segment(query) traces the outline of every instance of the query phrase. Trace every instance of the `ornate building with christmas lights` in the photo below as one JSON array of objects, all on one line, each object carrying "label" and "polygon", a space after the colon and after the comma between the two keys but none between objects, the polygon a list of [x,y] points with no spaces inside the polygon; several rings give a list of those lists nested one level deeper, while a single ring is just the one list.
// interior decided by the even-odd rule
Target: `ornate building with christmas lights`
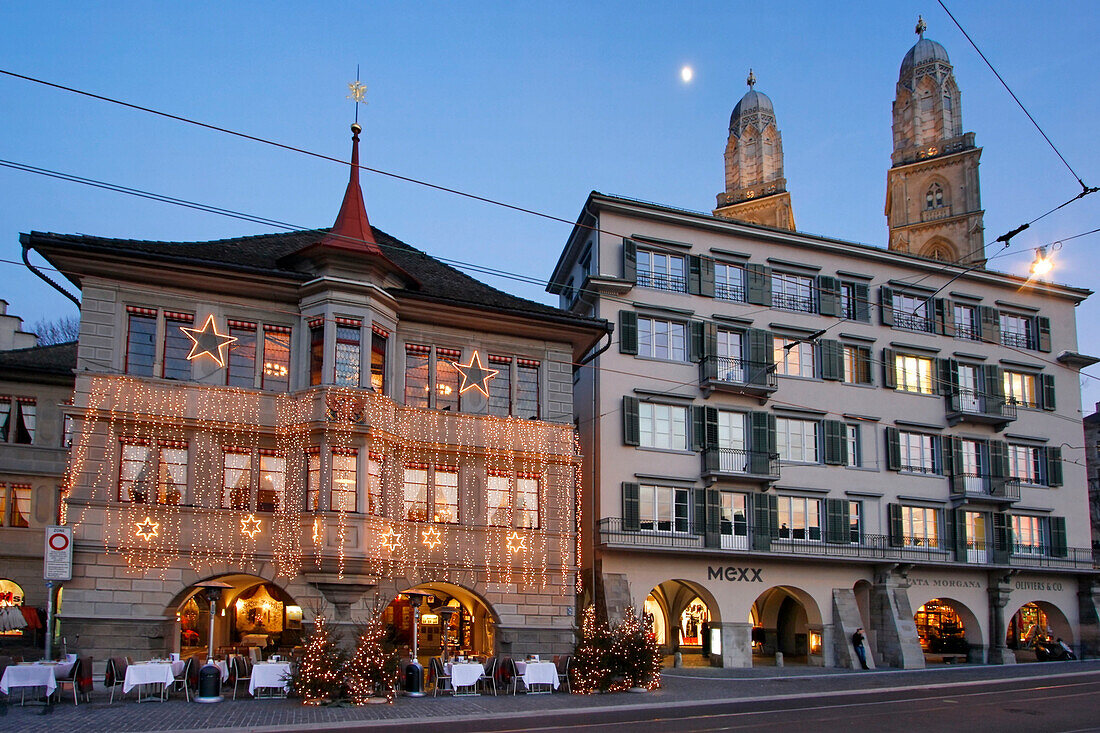
[{"label": "ornate building with christmas lights", "polygon": [[[973,136],[960,133],[959,96],[943,47],[922,36],[903,61],[895,106],[895,150],[890,176],[890,239],[877,247],[791,231],[772,102],[753,89],[737,106],[726,151],[727,195],[713,215],[592,192],[549,281],[564,310],[617,323],[614,347],[593,355],[576,379],[574,396],[583,453],[597,458],[583,466],[583,594],[608,609],[612,622],[631,607],[640,608],[667,655],[680,651],[684,660],[736,667],[776,663],[777,653],[789,664],[859,666],[851,638],[863,626],[870,664],[910,668],[956,660],[995,663],[1049,658],[1055,636],[1092,655],[1100,651],[1099,593],[1090,536],[1080,408],[1080,369],[1098,360],[1078,353],[1074,309],[1091,291],[984,268]],[[745,124],[746,110],[768,149],[764,158]],[[763,171],[774,179],[774,193],[755,188]],[[772,206],[766,222],[752,206]]]},{"label": "ornate building with christmas lights", "polygon": [[[358,178],[358,125],[354,125],[353,169],[333,228],[191,243],[123,240],[33,232],[21,238],[81,289],[81,324],[72,412],[76,418],[63,519],[74,528],[76,572],[64,589],[59,615],[65,634],[81,636],[81,652],[100,658],[205,649],[210,610],[198,582],[216,579],[230,585],[219,602],[214,646],[288,648],[300,643],[303,628],[320,609],[337,627],[364,620],[375,609],[399,644],[407,644],[417,616],[422,653],[554,653],[572,648],[578,563],[577,494],[579,461],[573,425],[572,364],[607,333],[607,323],[521,299],[494,289],[369,225]],[[411,602],[402,591],[424,591]]]}]

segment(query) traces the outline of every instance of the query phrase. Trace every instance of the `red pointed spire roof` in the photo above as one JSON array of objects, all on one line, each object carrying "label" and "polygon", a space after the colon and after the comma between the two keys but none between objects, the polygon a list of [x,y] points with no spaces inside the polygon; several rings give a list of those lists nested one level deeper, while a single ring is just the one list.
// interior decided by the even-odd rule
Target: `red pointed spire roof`
[{"label": "red pointed spire roof", "polygon": [[359,180],[359,135],[361,128],[356,122],[351,125],[353,140],[351,166],[349,182],[340,209],[333,227],[321,242],[321,246],[328,246],[364,252],[384,257],[382,252],[373,235],[365,207]]}]

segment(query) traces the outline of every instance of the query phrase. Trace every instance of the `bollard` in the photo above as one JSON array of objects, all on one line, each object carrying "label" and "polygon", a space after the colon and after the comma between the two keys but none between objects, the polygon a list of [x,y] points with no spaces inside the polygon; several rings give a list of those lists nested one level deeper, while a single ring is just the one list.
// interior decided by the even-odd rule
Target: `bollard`
[{"label": "bollard", "polygon": [[679,650],[673,654],[673,666],[677,668],[682,667],[682,654]]},{"label": "bollard", "polygon": [[776,667],[784,667],[784,658],[782,652],[776,652],[775,657],[776,663]]}]

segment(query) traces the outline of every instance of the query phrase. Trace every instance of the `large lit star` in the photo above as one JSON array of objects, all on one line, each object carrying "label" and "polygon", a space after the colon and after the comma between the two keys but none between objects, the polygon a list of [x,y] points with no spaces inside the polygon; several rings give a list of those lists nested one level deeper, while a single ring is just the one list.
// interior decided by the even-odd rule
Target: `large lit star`
[{"label": "large lit star", "polygon": [[230,335],[218,333],[213,314],[210,314],[201,329],[192,328],[181,326],[180,329],[193,343],[191,350],[187,357],[188,360],[193,360],[201,356],[206,355],[213,359],[219,367],[224,367],[226,360],[226,351],[229,345],[239,339]]},{"label": "large lit star", "polygon": [[158,536],[159,523],[151,521],[151,517],[147,516],[142,523],[136,523],[137,530],[136,532],[137,536],[146,541]]},{"label": "large lit star", "polygon": [[471,389],[478,389],[484,396],[489,397],[488,386],[488,381],[497,375],[499,371],[483,367],[479,354],[475,349],[468,365],[462,365],[456,361],[451,363],[462,375],[462,382],[460,388],[460,394],[464,393]]},{"label": "large lit star", "polygon": [[525,552],[527,549],[525,545],[526,537],[521,536],[518,532],[514,531],[508,535],[507,542],[509,552],[514,554],[520,552]]},{"label": "large lit star", "polygon": [[261,520],[253,515],[255,514],[250,514],[241,520],[241,533],[247,535],[251,538],[254,538],[261,530]]},{"label": "large lit star", "polygon": [[422,543],[430,549],[433,549],[441,543],[440,532],[434,527],[430,527],[430,528],[422,532]]},{"label": "large lit star", "polygon": [[389,527],[385,533],[381,537],[382,544],[387,550],[392,551],[397,548],[402,537],[401,533],[395,533],[392,527]]}]

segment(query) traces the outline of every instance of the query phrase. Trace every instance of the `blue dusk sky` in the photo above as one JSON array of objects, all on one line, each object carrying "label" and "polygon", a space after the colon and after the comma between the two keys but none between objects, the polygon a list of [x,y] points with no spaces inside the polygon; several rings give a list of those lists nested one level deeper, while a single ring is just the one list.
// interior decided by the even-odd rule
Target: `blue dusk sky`
[{"label": "blue dusk sky", "polygon": [[[891,108],[901,58],[916,40],[913,29],[919,12],[950,55],[962,94],[963,126],[983,148],[981,178],[987,242],[1077,194],[1081,188],[936,2],[502,2],[498,3],[54,2],[40,0],[0,6],[0,68],[346,159],[353,111],[346,86],[359,64],[369,104],[360,110],[363,164],[573,220],[591,189],[709,213],[723,184],[723,154],[731,109],[742,96],[749,67],[775,106],[797,226],[802,231],[885,247],[885,180],[891,152]],[[348,177],[344,166],[0,75],[0,158],[310,227],[331,226]],[[951,2],[950,8],[1088,185],[1100,185],[1100,149],[1094,138],[1100,103],[1095,30],[1100,24],[1100,4],[1088,2]],[[277,231],[268,227],[0,167],[0,295],[25,322],[76,314],[73,306],[20,265],[19,233],[35,230],[129,238],[192,241]],[[361,179],[372,224],[433,255],[494,267],[542,281],[548,277],[571,226],[366,172]],[[1100,226],[1100,192],[1055,213],[1019,236],[991,268],[1024,274],[1036,248]],[[1100,234],[1065,243],[1051,278],[1078,287],[1098,286]],[[1100,354],[1100,295],[1078,308],[1079,351]],[[499,288],[551,303],[540,286],[477,275]],[[1085,410],[1100,398],[1100,380],[1083,379]],[[680,78],[685,64],[695,71],[690,84]]]}]

